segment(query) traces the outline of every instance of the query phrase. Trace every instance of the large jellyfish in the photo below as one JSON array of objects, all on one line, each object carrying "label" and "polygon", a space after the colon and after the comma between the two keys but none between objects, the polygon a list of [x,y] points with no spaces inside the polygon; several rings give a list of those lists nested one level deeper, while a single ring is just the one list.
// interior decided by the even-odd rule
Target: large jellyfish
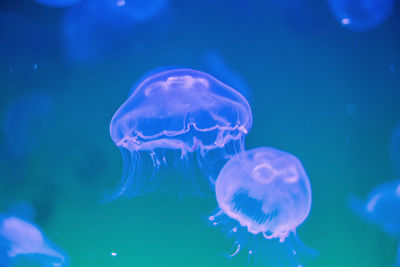
[{"label": "large jellyfish", "polygon": [[262,147],[248,151],[244,151],[231,158],[222,169],[216,181],[215,190],[219,210],[216,214],[209,217],[213,225],[222,227],[224,231],[234,238],[234,252],[229,256],[232,257],[240,253],[248,254],[249,265],[256,266],[300,266],[315,255],[314,251],[302,244],[296,235],[296,229],[308,216],[311,206],[311,190],[308,177],[300,161],[294,155],[269,147]]},{"label": "large jellyfish", "polygon": [[[124,195],[133,196],[154,191],[159,188],[164,191],[175,192],[179,195],[188,194],[201,194],[209,190],[219,171],[229,157],[244,149],[244,139],[252,125],[252,114],[249,104],[241,94],[206,73],[189,69],[174,69],[152,75],[142,82],[113,116],[110,127],[110,132],[112,139],[122,152],[124,165],[124,173],[119,187],[113,197]],[[179,172],[171,174],[156,175],[160,167]],[[196,175],[200,169],[203,175]]]},{"label": "large jellyfish", "polygon": [[[355,197],[350,198],[349,204],[352,211],[362,218],[379,226],[388,234],[397,238],[400,240],[400,179],[392,181],[386,182],[377,186],[376,188],[372,190],[365,202]],[[400,266],[400,242],[399,244],[396,265],[394,266]]]},{"label": "large jellyfish", "polygon": [[389,146],[390,158],[396,177],[400,177],[400,120],[395,126],[392,132]]},{"label": "large jellyfish", "polygon": [[355,31],[359,31],[360,32],[372,30],[382,24],[392,12],[394,5],[394,0],[328,0],[331,11],[335,17],[343,26]]},{"label": "large jellyfish", "polygon": [[69,265],[67,255],[48,240],[46,238],[42,232],[38,227],[31,223],[14,216],[0,215],[0,266],[30,266],[53,267],[63,267]]}]

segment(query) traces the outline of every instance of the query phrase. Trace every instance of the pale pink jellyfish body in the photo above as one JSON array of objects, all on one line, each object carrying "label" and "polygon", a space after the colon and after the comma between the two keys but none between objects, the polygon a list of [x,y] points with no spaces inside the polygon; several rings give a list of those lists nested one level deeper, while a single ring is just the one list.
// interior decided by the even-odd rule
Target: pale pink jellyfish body
[{"label": "pale pink jellyfish body", "polygon": [[[120,185],[113,197],[124,195],[133,196],[153,191],[159,189],[179,194],[199,192],[205,187],[212,187],[218,173],[226,161],[230,157],[243,150],[245,137],[248,133],[252,125],[252,115],[250,107],[245,98],[234,89],[224,84],[206,73],[189,69],[175,69],[160,72],[150,76],[138,85],[125,103],[118,109],[111,121],[110,130],[111,136],[114,142],[121,150],[124,161],[124,174]],[[162,176],[156,175],[159,169],[168,166],[175,170],[173,174],[164,171]],[[198,170],[202,175],[192,175]]]},{"label": "pale pink jellyfish body", "polygon": [[297,266],[303,264],[307,258],[305,252],[306,248],[296,236],[296,229],[308,216],[311,206],[311,189],[308,177],[300,161],[294,156],[286,152],[267,147],[262,147],[242,152],[229,160],[221,171],[216,181],[216,196],[220,210],[208,219],[216,226],[223,226],[228,233],[234,236],[236,248],[232,256],[244,251],[250,255],[249,259],[253,265],[282,266]]}]

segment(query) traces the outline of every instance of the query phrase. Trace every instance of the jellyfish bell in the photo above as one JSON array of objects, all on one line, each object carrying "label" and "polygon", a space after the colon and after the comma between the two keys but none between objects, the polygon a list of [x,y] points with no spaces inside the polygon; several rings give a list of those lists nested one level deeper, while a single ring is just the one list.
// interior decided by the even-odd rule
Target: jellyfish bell
[{"label": "jellyfish bell", "polygon": [[[366,201],[365,202],[354,196],[350,197],[349,202],[350,209],[361,218],[378,226],[385,232],[390,235],[400,239],[400,179],[390,181],[380,184],[370,192]],[[400,241],[399,243],[397,253],[397,258],[395,266],[400,266]]]},{"label": "jellyfish bell", "polygon": [[68,259],[67,255],[49,241],[46,238],[40,229],[33,224],[29,222],[14,216],[0,215],[0,258],[1,256],[0,263],[5,264],[1,266],[14,266],[14,264],[31,264],[23,266],[32,266],[32,264],[40,264],[40,266],[59,267],[68,266]]},{"label": "jellyfish bell", "polygon": [[[208,218],[214,225],[223,227],[226,233],[234,233],[235,243],[241,251],[246,251],[250,255],[260,257],[267,265],[273,260],[293,266],[298,266],[316,253],[304,246],[296,236],[296,229],[308,216],[311,206],[311,189],[308,177],[300,161],[294,156],[286,152],[268,147],[262,147],[239,153],[231,158],[224,166],[218,176],[215,186],[215,191],[219,209],[216,214]],[[270,251],[263,251],[266,250],[276,249],[276,256],[271,255]],[[275,259],[262,258],[266,255]],[[262,240],[255,243],[254,240]]]},{"label": "jellyfish bell", "polygon": [[[190,191],[198,191],[197,183],[213,183],[219,170],[228,158],[244,148],[244,137],[248,134],[252,124],[252,114],[249,104],[241,94],[206,73],[189,69],[175,69],[154,74],[142,82],[113,116],[110,127],[111,138],[120,149],[124,159],[124,174],[117,195],[122,195],[127,193],[132,196],[157,190],[162,179],[153,175],[161,167],[172,166],[176,169],[185,171],[198,167],[206,178],[200,181],[191,175],[186,174],[182,181]],[[143,164],[146,160],[150,163],[148,167]],[[170,182],[176,185],[176,180]],[[142,175],[147,172],[147,176]]]},{"label": "jellyfish bell", "polygon": [[396,236],[400,238],[400,180],[394,180],[379,185],[370,192],[366,201],[365,202],[355,197],[350,198],[350,209],[362,218],[379,226],[387,233],[393,236]]},{"label": "jellyfish bell", "polygon": [[98,62],[103,60],[111,55],[115,55],[115,50],[122,51],[127,47],[131,47],[134,36],[135,23],[129,18],[120,12],[120,10],[111,8],[103,1],[93,0],[86,0],[66,10],[62,17],[62,34],[64,53],[66,59],[71,65]]},{"label": "jellyfish bell", "polygon": [[392,12],[394,5],[394,0],[328,0],[328,3],[332,12],[336,19],[340,23],[345,27],[355,31],[361,32],[373,30],[382,24]]}]

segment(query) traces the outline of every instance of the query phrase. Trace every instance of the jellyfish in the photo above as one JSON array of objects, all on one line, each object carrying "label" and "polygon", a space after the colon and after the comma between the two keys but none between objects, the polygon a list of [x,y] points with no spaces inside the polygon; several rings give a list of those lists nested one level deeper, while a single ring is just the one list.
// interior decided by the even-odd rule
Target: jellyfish
[{"label": "jellyfish", "polygon": [[71,6],[78,3],[81,0],[35,0],[36,2],[45,6],[58,8]]},{"label": "jellyfish", "polygon": [[400,120],[395,126],[392,132],[389,146],[390,158],[396,177],[400,177]]},{"label": "jellyfish", "polygon": [[230,159],[221,170],[216,181],[215,188],[216,197],[219,208],[215,214],[209,217],[210,222],[215,226],[220,228],[231,237],[235,239],[233,252],[229,257],[241,254],[248,255],[248,264],[252,266],[301,266],[316,255],[314,251],[302,243],[296,234],[297,227],[304,222],[310,212],[311,204],[311,189],[308,177],[301,163],[294,155],[269,147],[261,147],[247,151],[243,151]]},{"label": "jellyfish", "polygon": [[394,0],[328,0],[331,11],[335,17],[343,26],[348,28],[352,30],[360,32],[369,31],[377,27],[383,23],[391,13],[393,9],[394,5]]},{"label": "jellyfish", "polygon": [[3,130],[5,142],[5,149],[8,155],[14,159],[24,159],[39,148],[43,139],[49,131],[49,127],[54,103],[53,96],[46,92],[36,91],[38,92],[29,92],[17,98],[8,105],[4,113],[3,122]]},{"label": "jellyfish", "polygon": [[111,53],[121,49],[128,44],[133,35],[134,22],[129,18],[116,9],[109,6],[103,1],[88,0],[68,9],[64,14],[62,20],[62,32],[64,49],[67,60],[71,63],[87,63],[99,61]]},{"label": "jellyfish", "polygon": [[[356,197],[351,196],[349,203],[350,209],[361,218],[378,226],[389,235],[393,236],[400,240],[400,179],[389,181],[381,184],[371,191],[366,201],[364,202]],[[400,266],[400,242],[399,244],[396,265],[394,266]]]},{"label": "jellyfish", "polygon": [[250,87],[243,77],[233,69],[226,63],[224,59],[218,51],[214,50],[208,50],[205,55],[205,64],[211,73],[215,76],[223,80],[238,91],[251,103],[252,97],[252,91]]},{"label": "jellyfish", "polygon": [[[245,138],[252,126],[252,115],[250,107],[246,100],[240,93],[206,73],[190,69],[174,69],[153,74],[140,83],[127,100],[115,113],[110,124],[110,134],[113,141],[122,152],[124,167],[124,173],[119,186],[114,194],[115,198],[122,195],[133,196],[152,192],[158,190],[176,193],[180,196],[187,195],[201,195],[212,189],[216,177],[220,169],[230,157],[243,150]],[[162,175],[157,175],[161,169],[165,170]]]},{"label": "jellyfish", "polygon": [[168,4],[168,0],[105,0],[107,4],[115,8],[119,8],[120,12],[138,22],[144,22],[152,19],[160,14],[166,8]]},{"label": "jellyfish", "polygon": [[35,226],[34,224],[17,217],[5,215],[0,215],[0,266],[13,266],[17,264],[20,266],[31,266],[54,267],[60,267],[69,266],[68,257],[65,252],[58,248],[48,240],[38,226]]}]

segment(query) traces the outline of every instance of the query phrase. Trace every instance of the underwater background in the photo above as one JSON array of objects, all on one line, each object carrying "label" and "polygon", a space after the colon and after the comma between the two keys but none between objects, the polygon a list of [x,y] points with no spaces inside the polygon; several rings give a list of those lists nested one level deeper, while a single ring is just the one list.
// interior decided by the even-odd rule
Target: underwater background
[{"label": "underwater background", "polygon": [[292,153],[300,159],[309,177],[312,189],[312,207],[309,216],[296,231],[302,241],[320,253],[308,266],[391,266],[395,260],[398,240],[356,216],[348,207],[348,199],[352,194],[364,199],[377,184],[400,177],[390,159],[390,140],[394,127],[400,119],[400,1],[396,2],[392,12],[382,24],[368,31],[354,31],[341,25],[334,17],[327,2],[310,0],[216,1],[170,0],[154,18],[133,23],[95,8],[84,13],[85,1],[65,8],[48,7],[31,0],[2,0],[0,6],[0,119],[0,213],[15,212],[28,217],[42,228],[51,241],[68,253],[72,266],[245,266],[248,258],[242,257],[229,262],[224,255],[231,250],[232,242],[222,233],[210,227],[207,217],[217,206],[215,199],[190,197],[178,199],[157,193],[104,204],[105,196],[117,185],[122,173],[122,157],[109,135],[109,124],[114,113],[126,99],[132,87],[148,72],[161,67],[187,67],[207,72],[243,92],[252,107],[254,122],[246,141],[246,149],[262,146],[272,146]]}]

